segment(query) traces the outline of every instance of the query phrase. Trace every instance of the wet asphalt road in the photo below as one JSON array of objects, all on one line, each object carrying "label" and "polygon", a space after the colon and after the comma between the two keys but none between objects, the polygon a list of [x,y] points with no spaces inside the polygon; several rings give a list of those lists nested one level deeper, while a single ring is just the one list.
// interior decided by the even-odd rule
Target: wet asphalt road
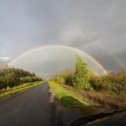
[{"label": "wet asphalt road", "polygon": [[0,100],[0,126],[49,126],[50,123],[49,120],[50,111],[49,113],[48,94],[48,86],[46,82],[45,84],[41,85],[40,86],[29,89],[26,91],[22,93],[11,97],[3,100]]}]

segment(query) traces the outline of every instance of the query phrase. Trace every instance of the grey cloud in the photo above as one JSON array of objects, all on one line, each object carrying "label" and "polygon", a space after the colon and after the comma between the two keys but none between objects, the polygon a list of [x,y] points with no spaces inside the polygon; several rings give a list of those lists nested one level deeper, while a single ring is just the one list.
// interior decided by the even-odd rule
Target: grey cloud
[{"label": "grey cloud", "polygon": [[[1,0],[0,3],[0,47],[0,54],[10,56],[13,58],[26,51],[36,47],[49,44],[68,45],[85,51],[90,54],[94,57],[102,64],[108,69],[115,70],[120,68],[116,68],[118,65],[114,63],[116,59],[111,59],[112,55],[114,57],[126,67],[125,56],[126,44],[125,40],[126,32],[126,17],[125,13],[126,9],[126,1],[124,0],[64,0],[61,1],[57,0],[15,0],[9,1],[11,0]],[[106,52],[96,46],[95,43],[101,46]],[[108,56],[110,52],[111,56]],[[92,46],[87,46],[90,44]]]}]

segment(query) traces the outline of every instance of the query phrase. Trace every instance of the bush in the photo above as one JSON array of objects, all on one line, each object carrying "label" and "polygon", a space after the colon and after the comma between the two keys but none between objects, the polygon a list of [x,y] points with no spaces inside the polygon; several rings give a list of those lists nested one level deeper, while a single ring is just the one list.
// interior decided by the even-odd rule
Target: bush
[{"label": "bush", "polygon": [[71,85],[73,85],[72,81],[74,72],[71,70],[66,70],[64,71],[63,71],[56,75],[49,79],[53,81],[54,81],[59,84],[64,84],[73,86]]},{"label": "bush", "polygon": [[120,95],[124,96],[122,95],[126,95],[126,72],[121,72],[119,73],[110,73],[107,75],[99,77],[94,76],[90,78],[90,83],[94,89],[94,90],[99,91],[103,91],[110,94]]},{"label": "bush", "polygon": [[93,89],[98,90],[96,91],[101,91],[103,88],[102,82],[100,77],[94,76],[93,75],[90,79],[90,81],[89,81]]},{"label": "bush", "polygon": [[78,56],[77,55],[76,62],[75,71],[70,70],[66,70],[52,77],[50,80],[54,81],[60,84],[65,84],[71,86],[73,86],[79,89],[92,90],[92,88],[89,82],[90,78],[91,75],[95,75],[94,74],[91,70],[90,71],[87,67],[86,63]]},{"label": "bush", "polygon": [[7,68],[1,68],[0,71],[0,89],[6,88],[9,87],[13,87],[17,85],[19,85],[25,83],[37,81],[41,81],[42,79],[38,77],[33,73],[28,72],[21,69],[11,68],[5,67]]},{"label": "bush", "polygon": [[78,56],[77,55],[76,62],[75,71],[73,80],[73,84],[76,88],[81,89],[90,90],[91,88],[91,86],[89,82],[90,77],[90,73],[85,62]]}]

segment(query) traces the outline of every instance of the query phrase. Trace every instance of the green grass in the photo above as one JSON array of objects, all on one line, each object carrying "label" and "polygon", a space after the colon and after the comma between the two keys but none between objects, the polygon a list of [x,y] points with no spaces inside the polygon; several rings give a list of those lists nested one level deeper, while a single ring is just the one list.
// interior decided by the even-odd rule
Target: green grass
[{"label": "green grass", "polygon": [[90,106],[92,104],[91,101],[85,98],[80,94],[73,89],[72,88],[68,89],[64,87],[63,86],[56,83],[52,81],[50,81],[48,82],[50,87],[56,94],[58,98],[63,104],[64,105],[67,107],[79,107]]},{"label": "green grass", "polygon": [[38,81],[36,82],[24,83],[24,84],[17,86],[14,87],[9,89],[6,89],[0,93],[0,98],[8,97],[12,95],[13,95],[26,90],[32,87],[34,87],[42,84],[44,81]]}]

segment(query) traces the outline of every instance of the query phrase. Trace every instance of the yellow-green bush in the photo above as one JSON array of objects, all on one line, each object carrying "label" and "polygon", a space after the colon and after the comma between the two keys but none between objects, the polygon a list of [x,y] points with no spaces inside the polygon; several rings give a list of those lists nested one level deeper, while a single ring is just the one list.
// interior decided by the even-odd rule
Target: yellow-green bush
[{"label": "yellow-green bush", "polygon": [[56,75],[50,78],[50,80],[57,82],[59,84],[65,84],[73,86],[71,85],[73,85],[72,81],[74,72],[71,70],[65,70]]},{"label": "yellow-green bush", "polygon": [[91,76],[88,68],[87,67],[87,66],[83,59],[81,59],[78,55],[76,59],[75,72],[74,73],[73,84],[76,88],[80,89],[91,90],[91,86],[89,82],[90,76]]},{"label": "yellow-green bush", "polygon": [[118,95],[126,95],[126,72],[121,72],[119,73],[109,73],[109,74],[105,76],[97,77],[95,76],[91,77],[90,82],[93,88],[97,91],[103,91],[107,93]]}]

